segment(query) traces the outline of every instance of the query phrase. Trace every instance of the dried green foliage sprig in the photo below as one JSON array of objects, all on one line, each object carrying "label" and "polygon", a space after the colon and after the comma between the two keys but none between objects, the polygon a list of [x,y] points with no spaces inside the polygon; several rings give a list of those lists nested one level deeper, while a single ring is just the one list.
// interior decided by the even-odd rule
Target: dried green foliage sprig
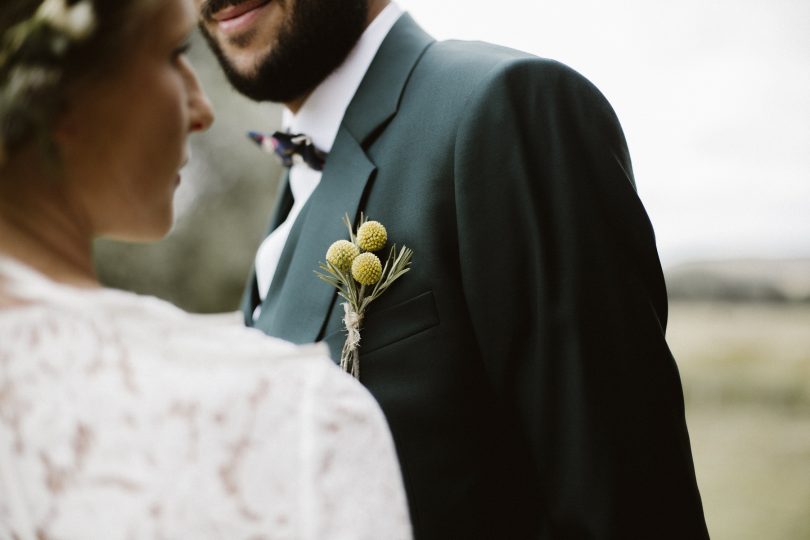
[{"label": "dried green foliage sprig", "polygon": [[396,245],[392,245],[384,265],[374,252],[382,249],[388,241],[386,229],[381,223],[369,220],[361,213],[360,223],[356,234],[348,215],[344,215],[344,222],[348,229],[350,240],[338,240],[331,245],[326,254],[326,262],[320,262],[319,267],[323,272],[314,271],[319,278],[336,288],[339,294],[344,300],[344,324],[348,334],[341,353],[341,368],[359,379],[359,359],[360,333],[366,310],[371,303],[378,298],[398,279],[409,271],[414,251],[404,246],[398,251]]}]

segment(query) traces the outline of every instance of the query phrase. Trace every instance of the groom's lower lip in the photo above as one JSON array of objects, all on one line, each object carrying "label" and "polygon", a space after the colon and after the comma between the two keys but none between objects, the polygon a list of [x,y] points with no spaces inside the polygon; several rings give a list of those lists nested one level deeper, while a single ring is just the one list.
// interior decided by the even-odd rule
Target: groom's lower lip
[{"label": "groom's lower lip", "polygon": [[232,32],[240,30],[249,25],[272,0],[248,0],[236,5],[232,5],[214,13],[211,18],[216,24],[219,29],[225,32]]}]

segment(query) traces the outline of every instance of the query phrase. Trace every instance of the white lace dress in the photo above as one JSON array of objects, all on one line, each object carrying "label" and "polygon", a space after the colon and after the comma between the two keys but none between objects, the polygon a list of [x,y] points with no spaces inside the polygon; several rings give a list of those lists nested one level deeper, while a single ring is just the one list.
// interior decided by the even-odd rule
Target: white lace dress
[{"label": "white lace dress", "polygon": [[397,540],[411,537],[406,501],[393,443],[381,411],[366,390],[334,366],[320,346],[296,347],[235,325],[229,326],[183,312],[160,300],[112,290],[84,291],[56,284],[6,259],[0,263],[0,328],[0,539],[350,539]]}]

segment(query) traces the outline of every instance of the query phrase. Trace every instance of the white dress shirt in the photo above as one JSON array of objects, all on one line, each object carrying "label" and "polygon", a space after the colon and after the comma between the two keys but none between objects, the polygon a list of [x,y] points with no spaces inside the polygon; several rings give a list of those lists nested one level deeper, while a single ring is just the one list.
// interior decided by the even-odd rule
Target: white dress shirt
[{"label": "white dress shirt", "polygon": [[[291,133],[302,133],[308,135],[319,150],[330,152],[344,114],[382,42],[404,11],[392,1],[368,26],[344,62],[319,85],[295,114],[285,107],[282,120],[283,129]],[[294,222],[321,179],[321,171],[313,170],[302,161],[299,156],[295,156],[289,175],[290,188],[295,202],[285,221],[274,230],[263,242],[257,252],[255,266],[259,295],[263,302],[266,297],[281,254]],[[259,316],[260,307],[254,313],[254,319]]]}]

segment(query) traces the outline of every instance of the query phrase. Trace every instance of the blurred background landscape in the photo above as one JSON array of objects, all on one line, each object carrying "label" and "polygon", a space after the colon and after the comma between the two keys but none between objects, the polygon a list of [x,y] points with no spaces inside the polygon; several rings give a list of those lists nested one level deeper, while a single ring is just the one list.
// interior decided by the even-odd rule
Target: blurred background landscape
[{"label": "blurred background landscape", "polygon": [[[810,3],[805,0],[720,0],[708,4],[692,0],[664,5],[636,0],[615,1],[573,0],[566,3],[505,1],[498,4],[456,0],[400,0],[401,4],[437,38],[482,39],[562,60],[596,82],[614,106],[627,134],[640,194],[654,223],[670,296],[668,340],[681,370],[695,461],[710,532],[715,540],[810,539],[810,58]],[[96,262],[102,280],[109,285],[161,297],[194,312],[214,313],[236,309],[256,248],[266,232],[280,172],[277,162],[247,139],[246,130],[274,131],[280,125],[280,107],[250,103],[231,91],[201,39],[192,48],[193,59],[218,113],[213,129],[193,139],[192,157],[176,199],[177,223],[164,241],[146,246],[98,241]]]}]

